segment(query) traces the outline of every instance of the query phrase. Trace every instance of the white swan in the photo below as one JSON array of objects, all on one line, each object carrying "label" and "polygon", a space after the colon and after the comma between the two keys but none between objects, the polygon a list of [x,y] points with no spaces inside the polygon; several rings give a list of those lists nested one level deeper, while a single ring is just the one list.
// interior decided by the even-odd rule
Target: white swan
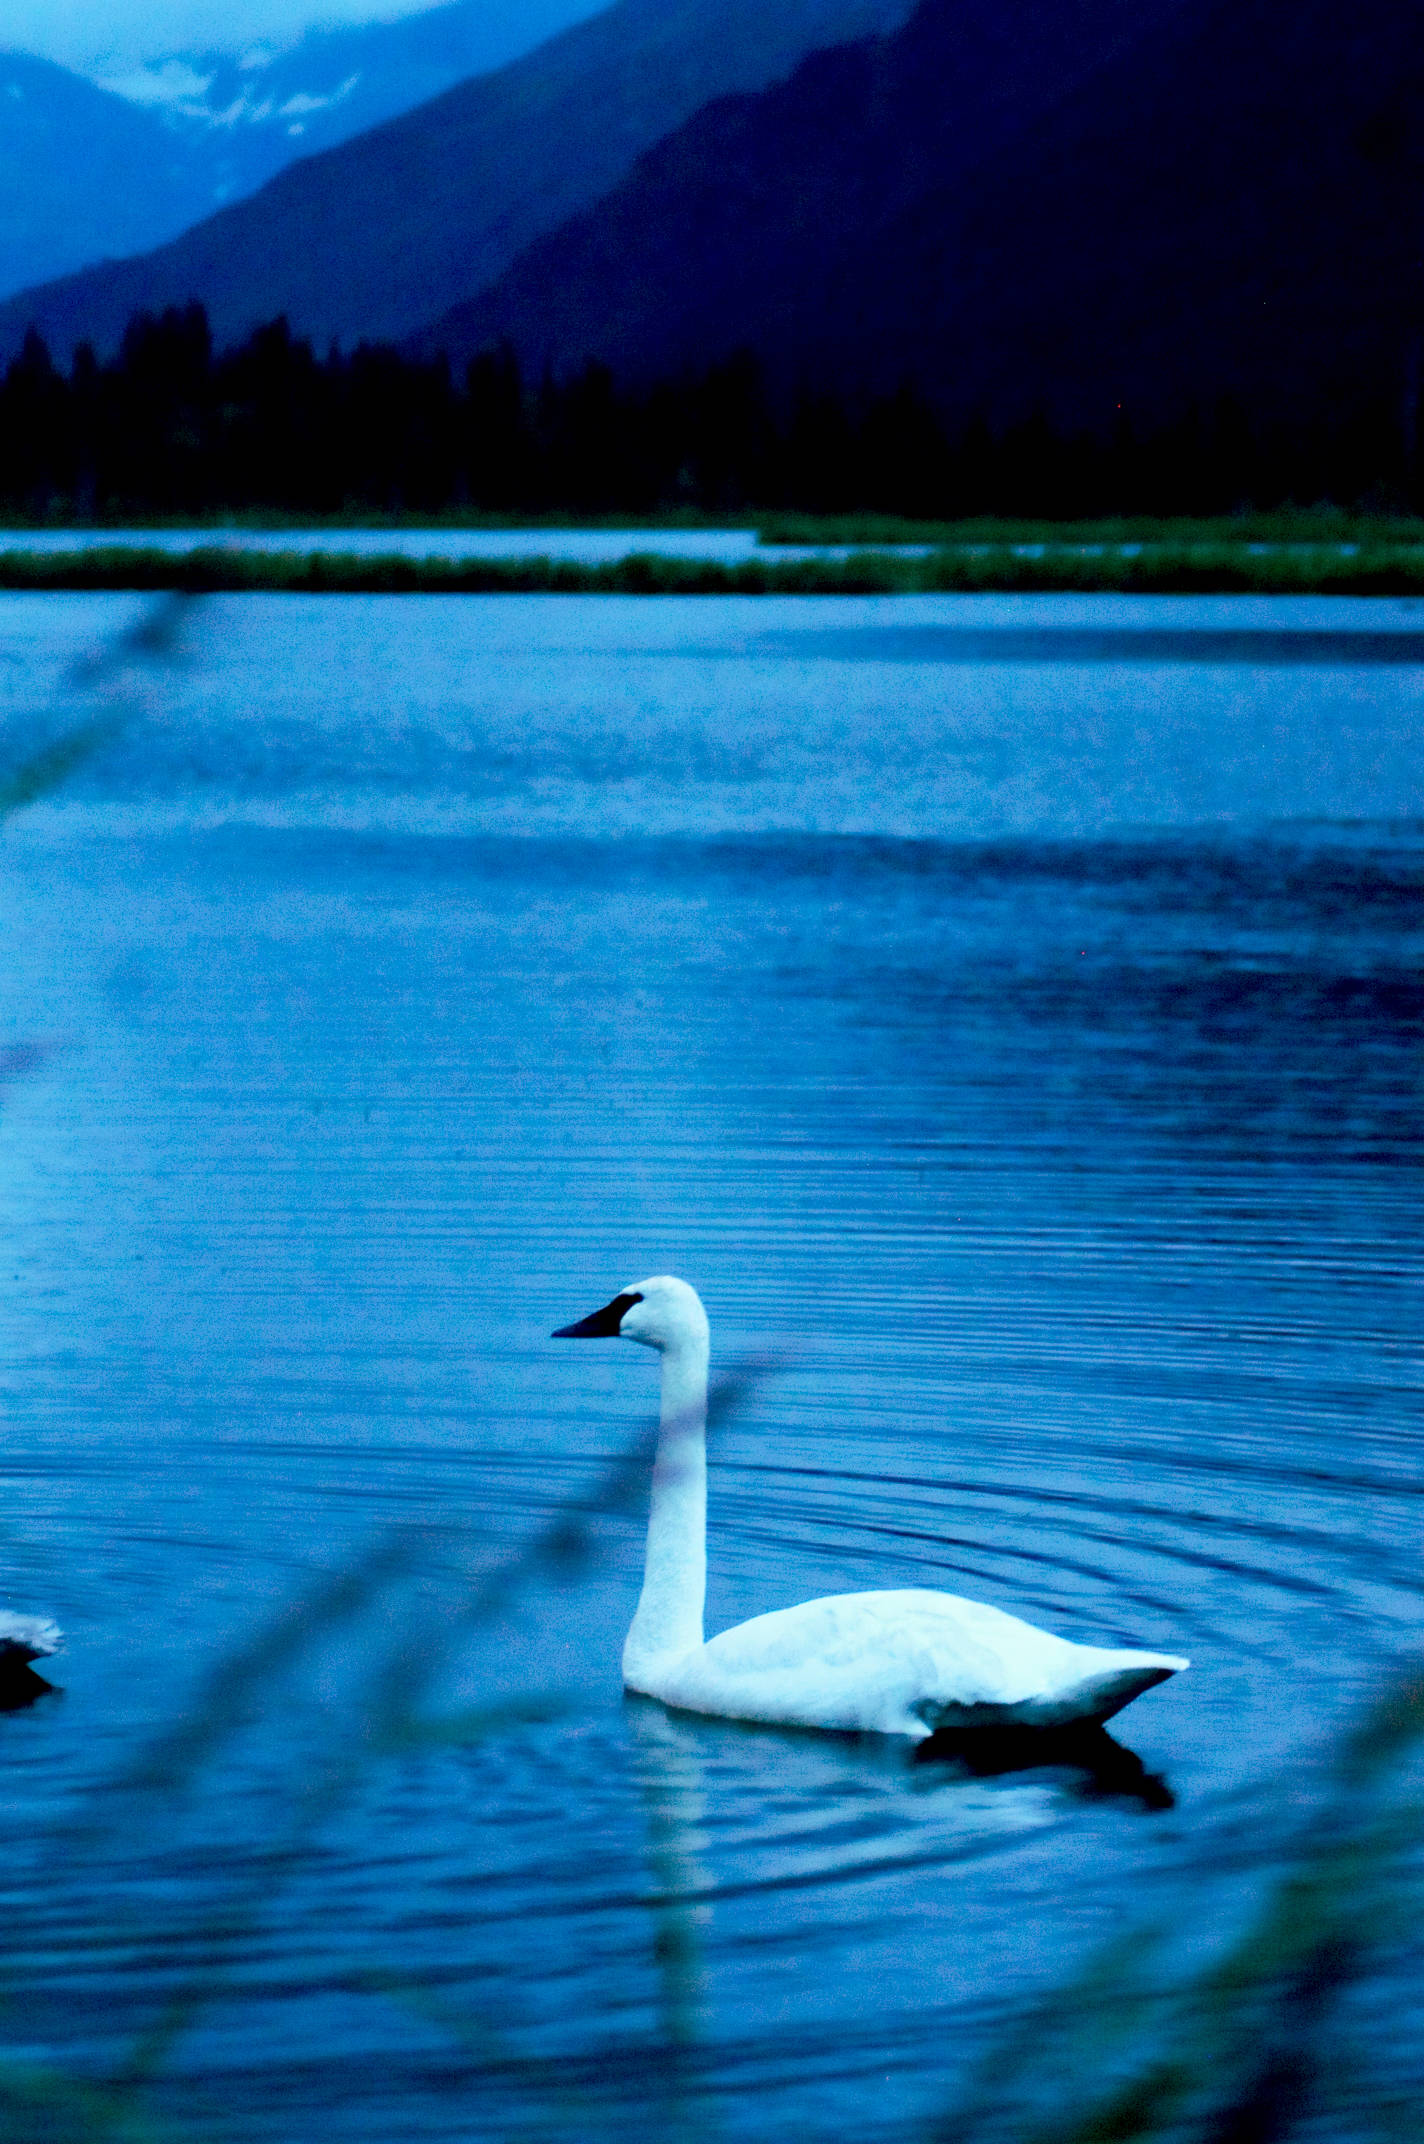
[{"label": "white swan", "polygon": [[1105,1721],[1139,1694],[1189,1665],[1184,1659],[1154,1652],[1079,1646],[990,1606],[939,1591],[911,1589],[837,1595],[759,1616],[704,1642],[706,1474],[705,1447],[709,1329],[702,1303],[688,1283],[659,1275],[634,1284],[593,1315],[552,1335],[556,1338],[624,1337],[661,1351],[661,1426],[654,1465],[643,1589],[622,1655],[625,1686],[689,1711],[773,1724],[885,1732],[922,1740],[938,1729],[1017,1726],[1056,1727]]},{"label": "white swan", "polygon": [[29,1667],[31,1662],[52,1656],[60,1649],[61,1637],[57,1626],[49,1620],[0,1612],[0,1684]]}]

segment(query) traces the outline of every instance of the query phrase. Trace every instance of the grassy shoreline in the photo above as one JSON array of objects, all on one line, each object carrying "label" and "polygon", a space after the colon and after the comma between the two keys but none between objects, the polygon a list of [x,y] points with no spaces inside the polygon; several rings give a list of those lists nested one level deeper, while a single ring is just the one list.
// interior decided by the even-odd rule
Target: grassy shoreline
[{"label": "grassy shoreline", "polygon": [[1321,594],[1424,596],[1424,543],[1375,541],[1348,552],[1335,542],[1254,550],[1251,542],[1133,543],[1088,550],[1060,539],[1026,554],[1012,542],[980,540],[915,556],[869,548],[842,558],[753,558],[731,563],[642,553],[596,564],[543,557],[452,559],[317,551],[240,551],[217,546],[181,553],[126,545],[48,552],[0,551],[0,589],[15,592],[143,591],[412,594],[497,593],[728,595],[840,595],[1001,592]]},{"label": "grassy shoreline", "polygon": [[1370,546],[1424,543],[1424,518],[1321,507],[1306,509],[1288,507],[1212,517],[1130,515],[1051,521],[1038,517],[984,516],[948,521],[916,521],[874,514],[819,516],[770,511],[753,516],[764,544],[849,544],[861,548],[911,543],[945,547],[1031,543],[1053,546],[1145,544],[1182,548],[1210,545],[1237,546],[1258,543],[1322,546],[1349,543]]},{"label": "grassy shoreline", "polygon": [[1261,509],[1211,517],[1120,515],[1058,521],[1009,515],[919,520],[879,513],[821,514],[747,505],[715,513],[689,506],[648,512],[594,513],[544,508],[519,512],[450,507],[425,511],[350,507],[332,513],[265,508],[179,512],[28,513],[13,507],[0,511],[0,549],[8,533],[81,533],[190,530],[270,532],[458,530],[688,531],[755,530],[768,545],[832,545],[874,550],[908,544],[953,548],[962,545],[1041,543],[1052,545],[1147,543],[1177,547],[1261,542],[1315,545],[1350,543],[1368,545],[1424,544],[1424,517],[1329,507]]}]

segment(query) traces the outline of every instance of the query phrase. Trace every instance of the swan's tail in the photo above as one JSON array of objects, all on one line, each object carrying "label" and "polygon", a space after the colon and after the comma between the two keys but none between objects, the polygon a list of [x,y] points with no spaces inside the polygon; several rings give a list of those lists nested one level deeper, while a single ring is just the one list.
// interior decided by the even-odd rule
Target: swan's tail
[{"label": "swan's tail", "polygon": [[0,1674],[20,1668],[35,1660],[50,1657],[61,1649],[61,1636],[58,1626],[47,1619],[0,1614]]},{"label": "swan's tail", "polygon": [[1103,1723],[1141,1694],[1191,1665],[1185,1658],[1147,1653],[1122,1653],[1068,1689],[1056,1694],[1055,1715],[1064,1720]]},{"label": "swan's tail", "polygon": [[914,1708],[927,1733],[1024,1728],[1060,1729],[1100,1726],[1140,1694],[1186,1668],[1190,1663],[1183,1658],[1152,1653],[1073,1648],[1079,1654],[1088,1653],[1089,1661],[1072,1663],[1084,1671],[1021,1698],[995,1701],[932,1701]]}]

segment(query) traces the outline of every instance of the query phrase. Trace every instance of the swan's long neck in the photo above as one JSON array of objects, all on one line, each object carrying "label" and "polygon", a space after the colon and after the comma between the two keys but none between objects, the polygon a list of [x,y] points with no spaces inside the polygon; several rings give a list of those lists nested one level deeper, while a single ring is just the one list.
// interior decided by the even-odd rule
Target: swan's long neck
[{"label": "swan's long neck", "polygon": [[665,1349],[662,1358],[660,1430],[653,1473],[643,1588],[622,1656],[625,1682],[638,1689],[641,1672],[656,1662],[680,1657],[702,1645],[705,1589],[706,1462],[705,1452],[708,1352],[706,1338],[699,1336]]}]

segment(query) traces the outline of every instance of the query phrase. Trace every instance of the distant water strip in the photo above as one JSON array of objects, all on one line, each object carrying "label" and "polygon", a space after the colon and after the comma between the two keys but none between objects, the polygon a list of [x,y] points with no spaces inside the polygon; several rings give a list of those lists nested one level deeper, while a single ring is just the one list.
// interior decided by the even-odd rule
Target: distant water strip
[{"label": "distant water strip", "polygon": [[[1424,664],[1424,632],[1416,630],[1303,629],[1293,626],[1201,627],[1174,628],[1116,623],[1102,627],[1045,625],[959,628],[949,625],[867,627],[794,634],[794,654],[841,661],[966,664],[1042,663],[1083,665],[1105,663],[1347,666]],[[767,652],[791,652],[785,635],[771,634],[763,639]]]}]

